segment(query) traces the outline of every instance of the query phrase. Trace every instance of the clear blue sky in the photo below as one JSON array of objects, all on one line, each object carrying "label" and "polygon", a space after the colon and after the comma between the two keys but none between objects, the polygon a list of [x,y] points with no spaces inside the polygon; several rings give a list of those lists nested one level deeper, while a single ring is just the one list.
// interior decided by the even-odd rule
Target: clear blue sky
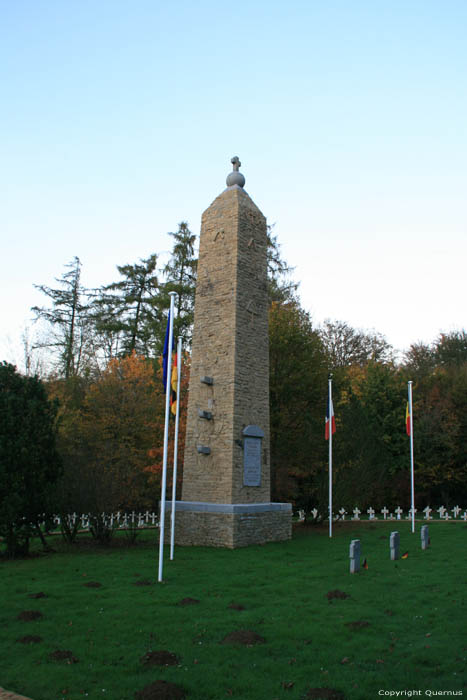
[{"label": "clear blue sky", "polygon": [[116,267],[170,249],[168,234],[184,219],[198,235],[202,212],[224,188],[232,155],[240,156],[248,192],[277,232],[284,257],[295,267],[303,304],[317,324],[328,317],[381,332],[399,349],[417,340],[432,341],[440,331],[466,327],[465,276],[467,245],[467,2],[463,0],[304,0],[243,2],[128,0],[0,0],[0,288],[1,308],[0,359],[20,361],[19,340],[22,327],[30,322],[30,306],[46,302],[33,288],[33,283],[52,285],[75,254],[83,261],[83,284],[94,287],[118,279]]}]

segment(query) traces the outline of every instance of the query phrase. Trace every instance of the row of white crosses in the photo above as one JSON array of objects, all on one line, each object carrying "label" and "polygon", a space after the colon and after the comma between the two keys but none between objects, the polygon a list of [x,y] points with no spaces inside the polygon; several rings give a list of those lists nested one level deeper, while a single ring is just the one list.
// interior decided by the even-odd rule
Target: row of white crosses
[{"label": "row of white crosses", "polygon": [[[128,514],[119,512],[108,515],[104,513],[100,514],[107,526],[125,529],[129,527],[134,527],[143,528],[149,525],[150,522],[152,526],[158,525],[158,515],[154,512],[137,513],[134,511]],[[74,526],[79,518],[80,522],[80,528],[83,530],[89,530],[90,524],[91,514],[82,514],[79,516],[75,513],[66,516],[70,525]],[[57,526],[61,526],[61,517],[57,515],[52,519]]]},{"label": "row of white crosses", "polygon": [[[439,519],[445,520],[456,519],[461,515],[462,520],[467,521],[467,509],[462,513],[462,508],[456,506],[451,509],[452,517],[449,512],[443,505],[435,511],[428,506],[422,510],[425,520],[433,520],[431,513],[436,512],[439,514]],[[385,507],[381,509],[383,520],[401,520],[404,512],[399,505],[392,513]],[[345,516],[349,513],[342,507],[332,519],[339,520],[345,520]],[[350,519],[356,521],[360,520],[360,516],[362,511],[357,507],[352,510],[353,515]],[[366,511],[370,520],[375,520],[379,519],[374,509],[370,507]],[[316,519],[320,513],[315,507],[311,512],[312,517]],[[305,510],[299,510],[299,520],[305,520]],[[404,519],[412,520],[412,509],[411,507]],[[414,514],[418,512],[415,507]]]}]

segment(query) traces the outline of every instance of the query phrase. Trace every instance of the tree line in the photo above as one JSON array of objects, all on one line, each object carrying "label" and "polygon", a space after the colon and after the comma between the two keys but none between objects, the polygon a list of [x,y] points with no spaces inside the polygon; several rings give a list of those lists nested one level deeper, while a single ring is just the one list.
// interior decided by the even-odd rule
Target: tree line
[{"label": "tree line", "polygon": [[[81,263],[77,257],[70,262],[55,288],[37,285],[49,303],[33,310],[48,331],[35,346],[48,349],[49,365],[41,381],[34,373],[34,350],[27,346],[25,377],[4,362],[0,367],[0,531],[10,553],[27,550],[29,537],[41,518],[53,513],[61,515],[63,536],[73,542],[77,526],[65,517],[70,513],[91,513],[91,530],[99,541],[107,541],[113,534],[101,513],[127,509],[156,508],[160,495],[164,402],[160,360],[165,334],[170,291],[176,291],[175,336],[183,339],[179,466],[180,484],[183,472],[183,448],[197,264],[195,238],[184,221],[171,236],[173,245],[169,262],[160,270],[156,253],[136,263],[117,266],[119,280],[96,289],[85,289],[81,282]],[[301,304],[292,270],[282,258],[277,238],[269,229],[269,310],[270,366],[271,462],[272,500],[290,502],[308,512],[315,506],[325,515],[327,504],[327,445],[323,436],[328,374],[332,371],[337,431],[334,440],[334,502],[347,509],[410,504],[409,442],[405,432],[405,412],[408,378],[414,381],[414,420],[416,507],[467,500],[467,335],[464,330],[442,334],[430,344],[413,344],[398,363],[393,349],[379,332],[351,328],[346,322],[328,320],[318,327]],[[29,462],[30,445],[34,444],[35,461]],[[51,437],[48,442],[39,437],[45,431]],[[169,449],[173,452],[173,426]]]}]

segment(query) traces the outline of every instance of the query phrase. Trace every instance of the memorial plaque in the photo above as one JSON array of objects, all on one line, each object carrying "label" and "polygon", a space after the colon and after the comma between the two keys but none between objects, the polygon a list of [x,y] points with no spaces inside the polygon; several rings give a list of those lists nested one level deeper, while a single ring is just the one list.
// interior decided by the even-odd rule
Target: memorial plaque
[{"label": "memorial plaque", "polygon": [[261,439],[257,438],[244,438],[244,486],[261,486]]},{"label": "memorial plaque", "polygon": [[244,473],[243,482],[245,486],[261,486],[262,449],[262,440],[264,433],[260,427],[249,425],[243,431],[244,439],[243,443],[244,455]]}]

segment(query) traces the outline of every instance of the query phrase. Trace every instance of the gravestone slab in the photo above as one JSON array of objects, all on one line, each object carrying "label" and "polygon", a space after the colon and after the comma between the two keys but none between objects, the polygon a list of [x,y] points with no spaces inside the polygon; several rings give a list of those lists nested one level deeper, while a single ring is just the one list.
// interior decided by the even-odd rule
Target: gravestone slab
[{"label": "gravestone slab", "polygon": [[361,543],[359,539],[351,540],[349,552],[350,564],[350,573],[357,573],[360,569]]},{"label": "gravestone slab", "polygon": [[429,544],[429,534],[428,525],[424,525],[421,529],[421,546],[422,550],[424,550],[428,548]]},{"label": "gravestone slab", "polygon": [[395,560],[399,559],[400,553],[400,537],[399,532],[393,531],[390,535],[390,559]]}]

